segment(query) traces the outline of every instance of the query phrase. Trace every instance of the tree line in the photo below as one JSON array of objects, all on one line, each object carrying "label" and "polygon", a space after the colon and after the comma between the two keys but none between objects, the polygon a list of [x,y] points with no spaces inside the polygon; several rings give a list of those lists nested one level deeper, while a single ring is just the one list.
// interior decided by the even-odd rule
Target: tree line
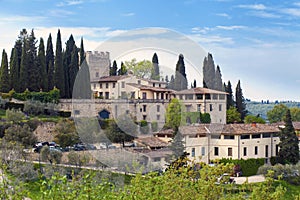
[{"label": "tree line", "polygon": [[55,54],[53,48],[52,37],[50,33],[47,40],[46,49],[45,48],[44,39],[40,37],[39,44],[36,38],[33,28],[29,34],[26,29],[22,29],[11,51],[10,59],[8,62],[7,54],[4,49],[2,53],[2,59],[0,71],[0,92],[6,93],[13,89],[14,90],[19,93],[23,92],[27,89],[32,92],[44,91],[47,92],[51,90],[55,87],[60,90],[60,98],[71,98],[72,96],[73,87],[77,73],[85,58],[83,40],[82,38],[80,46],[78,49],[72,34],[66,43],[65,49],[63,50],[60,30],[58,30],[57,34]]}]

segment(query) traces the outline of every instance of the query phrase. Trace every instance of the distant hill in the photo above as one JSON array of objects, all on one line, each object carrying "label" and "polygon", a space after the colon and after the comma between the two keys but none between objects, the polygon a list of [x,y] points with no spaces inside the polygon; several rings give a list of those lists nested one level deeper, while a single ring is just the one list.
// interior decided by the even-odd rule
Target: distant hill
[{"label": "distant hill", "polygon": [[274,106],[278,104],[283,104],[290,108],[293,107],[299,107],[300,109],[300,102],[293,102],[289,101],[279,102],[270,102],[266,101],[262,102],[246,101],[246,109],[248,110],[249,114],[256,115],[260,115],[262,118],[267,119],[267,112],[272,109],[273,109]]}]

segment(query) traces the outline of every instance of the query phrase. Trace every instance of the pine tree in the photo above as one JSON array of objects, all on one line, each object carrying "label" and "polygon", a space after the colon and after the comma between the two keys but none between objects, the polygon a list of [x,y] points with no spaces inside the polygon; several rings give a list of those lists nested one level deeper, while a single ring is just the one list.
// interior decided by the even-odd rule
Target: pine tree
[{"label": "pine tree", "polygon": [[10,88],[10,85],[8,64],[7,54],[4,49],[3,49],[1,65],[0,72],[0,92],[9,92]]},{"label": "pine tree", "polygon": [[40,41],[38,51],[38,60],[37,64],[39,71],[39,86],[42,90],[43,91],[47,91],[48,89],[48,80],[47,75],[46,62],[45,51],[44,42],[43,38],[40,38]]},{"label": "pine tree", "polygon": [[79,61],[80,65],[80,67],[85,59],[85,53],[84,49],[83,38],[81,38],[81,41],[79,54],[80,63]]},{"label": "pine tree", "polygon": [[115,59],[113,62],[112,68],[111,66],[110,71],[110,76],[116,76],[117,74],[117,64]]},{"label": "pine tree", "polygon": [[204,58],[203,65],[203,87],[211,89],[214,89],[215,87],[215,65],[213,59],[212,54],[208,53],[208,56]]},{"label": "pine tree", "polygon": [[37,41],[34,34],[34,30],[32,28],[31,33],[28,38],[28,44],[29,48],[28,57],[28,75],[27,86],[30,92],[31,91],[40,91],[40,88],[38,80],[39,80],[39,69],[37,65],[37,49],[36,45]]},{"label": "pine tree", "polygon": [[158,57],[156,53],[155,52],[152,58],[152,61],[153,69],[151,73],[151,79],[156,80],[160,80],[160,73],[159,66]]},{"label": "pine tree", "polygon": [[279,149],[280,148],[279,152],[279,156],[280,160],[283,164],[294,164],[298,163],[299,159],[299,151],[298,138],[295,132],[295,130],[293,126],[290,111],[288,108],[284,120],[285,124],[283,129],[282,127],[279,137],[280,137]]},{"label": "pine tree", "polygon": [[10,80],[11,88],[15,90],[17,92],[19,92],[19,69],[20,71],[19,67],[20,67],[18,56],[18,52],[15,46],[12,50],[10,64]]},{"label": "pine tree", "polygon": [[235,103],[233,98],[233,94],[231,82],[229,80],[227,85],[224,83],[225,92],[228,93],[227,96],[227,103],[226,107],[227,111],[230,107],[235,107]]},{"label": "pine tree", "polygon": [[185,71],[184,56],[181,54],[180,53],[178,61],[176,65],[175,77],[174,82],[174,89],[176,90],[180,90],[187,89],[187,80]]},{"label": "pine tree", "polygon": [[50,33],[47,42],[46,57],[46,61],[47,79],[47,84],[48,88],[44,91],[49,91],[53,89],[54,87],[54,56],[52,40],[51,34]]},{"label": "pine tree", "polygon": [[71,62],[69,68],[69,78],[70,82],[69,83],[70,87],[69,92],[70,90],[70,97],[72,97],[73,90],[74,84],[77,74],[79,70],[79,67],[78,62],[79,64],[78,50],[75,44],[74,45],[71,58]]},{"label": "pine tree", "polygon": [[236,101],[236,105],[237,111],[241,114],[241,118],[243,121],[247,113],[245,101],[245,99],[244,99],[241,87],[240,81],[239,79],[236,89],[236,95],[235,93]]},{"label": "pine tree", "polygon": [[218,65],[215,73],[215,86],[214,88],[215,90],[224,91],[223,89],[223,85],[221,71],[219,66]]},{"label": "pine tree", "polygon": [[63,98],[65,97],[65,88],[64,71],[63,64],[62,51],[62,47],[60,30],[58,30],[56,44],[55,65],[54,63],[54,86],[60,90],[60,97]]}]

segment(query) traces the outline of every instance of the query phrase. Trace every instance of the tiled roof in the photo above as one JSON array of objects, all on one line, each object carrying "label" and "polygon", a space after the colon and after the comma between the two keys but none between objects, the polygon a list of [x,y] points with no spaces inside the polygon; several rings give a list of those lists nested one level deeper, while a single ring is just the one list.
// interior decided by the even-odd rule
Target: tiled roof
[{"label": "tiled roof", "polygon": [[143,137],[135,139],[136,142],[144,145],[148,147],[153,148],[159,147],[159,148],[163,147],[167,147],[168,145],[169,144],[156,137],[150,136],[148,137]]},{"label": "tiled roof", "polygon": [[215,90],[210,89],[206,88],[198,87],[197,88],[193,88],[179,91],[175,92],[175,94],[227,94],[226,92]]},{"label": "tiled roof", "polygon": [[117,82],[117,81],[122,79],[127,78],[130,76],[128,75],[123,75],[119,76],[107,76],[101,77],[96,81],[93,82]]},{"label": "tiled roof", "polygon": [[266,133],[276,133],[280,131],[278,127],[273,125],[265,124],[213,124],[198,124],[200,125],[196,125],[184,126],[180,127],[179,130],[183,135],[193,135],[197,134],[201,135],[205,135],[208,133],[215,134],[213,133],[228,135],[238,135],[245,134]]},{"label": "tiled roof", "polygon": [[155,132],[154,135],[164,135],[173,136],[174,132],[174,130],[172,129],[167,129],[163,130],[158,131],[160,132]]},{"label": "tiled roof", "polygon": [[137,88],[138,88],[142,90],[149,90],[159,92],[169,92],[167,91],[171,92],[173,92],[175,91],[167,88],[153,87],[145,85],[142,85],[134,83],[128,83],[126,84]]}]

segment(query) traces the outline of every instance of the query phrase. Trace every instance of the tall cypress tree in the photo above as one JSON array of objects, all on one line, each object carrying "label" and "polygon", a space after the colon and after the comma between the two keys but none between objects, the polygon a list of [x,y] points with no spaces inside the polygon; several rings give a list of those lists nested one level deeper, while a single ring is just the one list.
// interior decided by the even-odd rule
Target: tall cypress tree
[{"label": "tall cypress tree", "polygon": [[63,64],[62,51],[62,47],[60,30],[58,30],[56,44],[55,65],[54,63],[54,86],[60,90],[60,97],[63,98],[65,97],[65,88],[64,71]]},{"label": "tall cypress tree", "polygon": [[84,49],[83,38],[81,38],[80,50],[79,54],[80,58],[79,56],[80,60],[80,65],[82,65],[82,64],[85,59],[85,53]]},{"label": "tall cypress tree", "polygon": [[225,92],[228,93],[227,96],[227,102],[226,106],[227,110],[231,107],[235,107],[235,103],[233,98],[233,94],[231,82],[229,80],[227,85],[224,83]]},{"label": "tall cypress tree", "polygon": [[169,90],[170,89],[174,89],[175,82],[174,77],[174,75],[171,75],[170,81],[168,85]]},{"label": "tall cypress tree", "polygon": [[[73,67],[71,65],[72,54],[74,47],[77,50],[74,39],[72,33],[66,43],[66,49],[63,55],[64,74],[65,86],[65,98],[70,98],[71,96],[70,75],[69,73],[71,69],[69,68]],[[74,71],[73,69],[72,71]]]},{"label": "tall cypress tree", "polygon": [[203,65],[203,86],[204,88],[215,89],[215,66],[212,54],[208,53],[208,56],[204,58]]},{"label": "tall cypress tree", "polygon": [[218,65],[215,73],[215,88],[214,88],[215,90],[224,91],[222,79],[221,71],[219,66]]},{"label": "tall cypress tree", "polygon": [[17,49],[14,47],[12,50],[10,64],[10,80],[11,88],[15,90],[17,92],[19,92],[19,62]]},{"label": "tall cypress tree", "polygon": [[92,93],[90,83],[90,78],[89,67],[86,61],[87,60],[84,60],[78,72],[78,74],[75,80],[74,85],[72,96],[73,98],[78,99],[91,99],[92,97]]},{"label": "tall cypress tree", "polygon": [[243,121],[247,113],[245,101],[245,99],[244,99],[241,87],[240,81],[239,79],[236,89],[236,95],[235,93],[236,101],[236,105],[237,111],[241,114],[241,118]]},{"label": "tall cypress tree", "polygon": [[45,51],[44,42],[43,38],[40,38],[40,41],[38,51],[38,61],[37,63],[39,71],[39,84],[40,88],[44,91],[47,91],[48,89],[48,80],[47,75],[46,62]]},{"label": "tall cypress tree", "polygon": [[115,59],[113,62],[112,68],[111,66],[110,71],[110,76],[116,76],[117,74],[117,64]]},{"label": "tall cypress tree", "polygon": [[52,37],[50,33],[47,42],[46,57],[46,61],[47,78],[47,86],[48,88],[44,91],[49,91],[53,89],[54,87],[54,54],[53,50]]},{"label": "tall cypress tree", "polygon": [[22,53],[21,57],[20,70],[20,77],[19,81],[20,85],[19,90],[20,92],[24,92],[28,87],[28,83],[29,77],[28,73],[29,69],[29,53],[28,55],[29,50],[29,46],[27,37],[24,37],[23,40]]},{"label": "tall cypress tree", "polygon": [[279,148],[280,146],[279,155],[280,161],[284,164],[294,164],[298,163],[299,159],[299,144],[298,138],[295,132],[295,130],[293,126],[291,116],[289,108],[286,112],[284,120],[285,124],[283,129],[282,127],[280,134],[279,135],[280,139]]},{"label": "tall cypress tree", "polygon": [[152,58],[152,62],[153,68],[151,74],[151,79],[156,80],[160,80],[160,73],[159,66],[158,57],[156,53],[155,52]]},{"label": "tall cypress tree", "polygon": [[185,71],[184,56],[181,54],[180,53],[178,61],[176,65],[175,77],[174,82],[174,89],[176,90],[180,90],[187,89],[187,80]]},{"label": "tall cypress tree", "polygon": [[29,48],[28,57],[28,78],[27,82],[28,86],[27,86],[30,91],[40,91],[40,86],[38,81],[40,77],[39,76],[39,69],[37,65],[37,49],[36,45],[37,41],[34,34],[34,30],[32,28],[31,33],[28,38],[28,44]]},{"label": "tall cypress tree", "polygon": [[69,81],[70,90],[69,88],[70,94],[69,98],[70,97],[72,97],[73,90],[74,84],[77,74],[79,70],[79,67],[78,62],[79,64],[78,50],[75,44],[74,45],[71,57],[71,62],[69,66],[69,77],[70,83]]},{"label": "tall cypress tree", "polygon": [[7,54],[3,48],[2,57],[0,72],[0,92],[9,92],[10,88],[10,85],[8,64]]},{"label": "tall cypress tree", "polygon": [[118,71],[118,75],[126,75],[127,74],[127,70],[126,67],[123,62],[121,62],[121,66],[119,70]]}]

